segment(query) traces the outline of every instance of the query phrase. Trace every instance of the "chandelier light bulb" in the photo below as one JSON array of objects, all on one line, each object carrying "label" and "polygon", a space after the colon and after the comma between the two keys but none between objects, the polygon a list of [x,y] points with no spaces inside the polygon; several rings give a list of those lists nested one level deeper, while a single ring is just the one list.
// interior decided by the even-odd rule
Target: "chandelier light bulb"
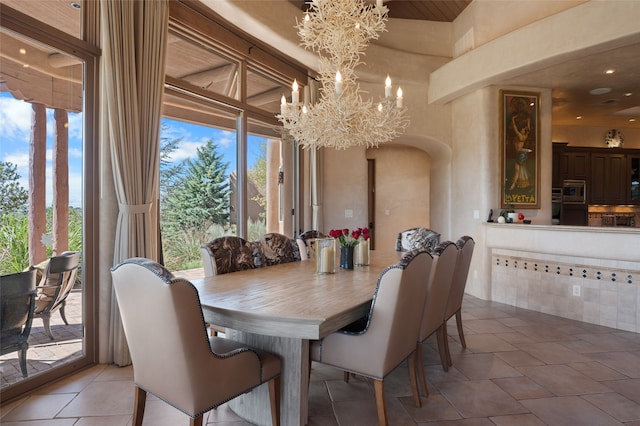
[{"label": "chandelier light bulb", "polygon": [[286,114],[287,110],[287,103],[286,99],[284,95],[282,95],[281,100],[281,113],[282,115]]},{"label": "chandelier light bulb", "polygon": [[403,92],[401,88],[399,87],[397,91],[396,104],[397,102],[397,108],[402,108],[403,106]]},{"label": "chandelier light bulb", "polygon": [[390,78],[388,74],[385,81],[385,96],[386,98],[390,98],[391,96],[392,86]]},{"label": "chandelier light bulb", "polygon": [[336,72],[335,83],[335,93],[339,95],[342,93],[342,76],[339,70]]},{"label": "chandelier light bulb", "polygon": [[378,103],[377,109],[380,113],[381,111],[382,113],[383,109],[382,103]]},{"label": "chandelier light bulb", "polygon": [[292,102],[294,105],[298,104],[299,100],[299,87],[296,79],[295,78],[292,87]]}]

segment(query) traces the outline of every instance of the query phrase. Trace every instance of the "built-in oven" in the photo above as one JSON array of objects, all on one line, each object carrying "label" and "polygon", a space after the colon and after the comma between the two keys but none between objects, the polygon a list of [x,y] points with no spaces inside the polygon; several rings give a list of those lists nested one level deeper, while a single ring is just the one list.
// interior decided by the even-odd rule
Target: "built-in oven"
[{"label": "built-in oven", "polygon": [[564,180],[563,184],[562,193],[562,202],[565,204],[585,204],[586,200],[586,180]]}]

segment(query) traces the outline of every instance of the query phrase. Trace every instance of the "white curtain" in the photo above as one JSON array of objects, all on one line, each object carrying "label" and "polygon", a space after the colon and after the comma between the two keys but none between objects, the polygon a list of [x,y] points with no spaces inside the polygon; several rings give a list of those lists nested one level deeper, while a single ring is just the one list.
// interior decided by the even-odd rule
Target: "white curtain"
[{"label": "white curtain", "polygon": [[[113,260],[115,264],[131,257],[146,257],[157,261],[159,256],[158,243],[158,223],[157,206],[159,195],[159,137],[164,77],[169,8],[168,0],[101,0],[102,56],[102,88],[106,109],[103,113],[105,135],[110,148],[115,189],[119,207]],[[131,362],[120,318],[119,310],[112,290],[109,345],[114,363],[127,366]]]},{"label": "white curtain", "polygon": [[[310,198],[312,210],[312,229],[327,233],[323,228],[324,225],[322,200],[323,196],[323,187],[322,183],[323,177],[323,149],[318,150],[314,149],[310,151],[309,159],[310,173]],[[315,104],[318,98],[319,89],[318,88],[318,82],[310,77],[309,84],[310,100],[311,104]]]}]

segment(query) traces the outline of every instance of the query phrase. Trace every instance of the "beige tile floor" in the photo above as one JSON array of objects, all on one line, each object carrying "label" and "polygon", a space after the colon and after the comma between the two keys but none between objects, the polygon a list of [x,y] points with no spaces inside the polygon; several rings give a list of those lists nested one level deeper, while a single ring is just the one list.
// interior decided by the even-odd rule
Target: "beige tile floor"
[{"label": "beige tile floor", "polygon": [[[559,426],[586,425],[640,425],[640,334],[616,330],[466,297],[463,312],[468,348],[462,351],[453,320],[449,327],[454,366],[447,373],[441,369],[433,341],[426,344],[424,361],[428,377],[430,395],[422,400],[422,408],[415,408],[410,395],[406,365],[399,366],[386,380],[386,396],[390,425],[457,425],[472,426],[495,425],[555,425]],[[98,365],[3,406],[0,421],[3,425],[55,426],[130,425],[133,408],[132,368]],[[357,377],[345,384],[341,372],[314,363],[310,386],[309,425],[369,426],[377,424],[373,390],[370,382]],[[144,425],[187,425],[188,417],[160,400],[149,397]],[[208,425],[247,425],[223,405],[208,413],[205,420]]]}]

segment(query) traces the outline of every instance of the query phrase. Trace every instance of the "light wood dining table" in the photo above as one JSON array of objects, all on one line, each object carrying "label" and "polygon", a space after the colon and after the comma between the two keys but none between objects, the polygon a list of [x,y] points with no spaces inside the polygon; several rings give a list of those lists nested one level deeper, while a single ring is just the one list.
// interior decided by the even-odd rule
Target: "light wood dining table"
[{"label": "light wood dining table", "polygon": [[[279,354],[283,360],[281,382],[281,425],[286,426],[298,426],[307,424],[309,364],[309,341],[319,339],[368,314],[379,276],[386,267],[397,263],[402,253],[390,251],[373,251],[371,253],[369,266],[357,266],[352,270],[337,269],[334,274],[320,274],[315,272],[315,259],[190,280],[197,287],[206,322],[227,328],[227,337]],[[271,425],[268,393],[266,386],[262,386],[229,402],[231,409],[246,420],[259,425]]]}]

